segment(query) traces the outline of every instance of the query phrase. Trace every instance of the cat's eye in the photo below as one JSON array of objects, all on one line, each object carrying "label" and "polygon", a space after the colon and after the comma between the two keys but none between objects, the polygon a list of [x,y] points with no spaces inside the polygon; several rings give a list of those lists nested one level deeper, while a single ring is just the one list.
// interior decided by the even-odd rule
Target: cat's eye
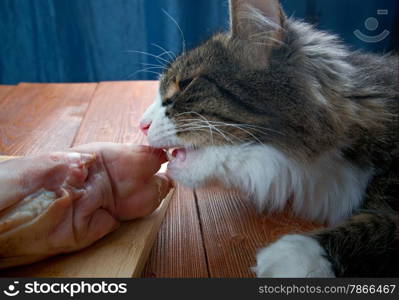
[{"label": "cat's eye", "polygon": [[188,79],[182,80],[178,82],[178,87],[180,91],[182,91],[186,90],[188,86],[192,83],[193,79],[194,78],[190,78]]},{"label": "cat's eye", "polygon": [[165,101],[163,103],[164,106],[167,106],[173,104],[173,99],[171,98],[167,98],[169,99],[165,99]]}]

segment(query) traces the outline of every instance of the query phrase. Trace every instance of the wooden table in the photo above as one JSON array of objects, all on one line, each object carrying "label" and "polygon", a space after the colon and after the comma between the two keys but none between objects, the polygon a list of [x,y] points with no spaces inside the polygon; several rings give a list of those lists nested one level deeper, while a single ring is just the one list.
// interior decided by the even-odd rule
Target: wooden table
[{"label": "wooden table", "polygon": [[[72,84],[30,84],[22,83],[16,86],[0,86],[0,155],[30,155],[63,149],[77,145],[92,142],[145,143],[145,139],[138,129],[137,123],[142,113],[151,102],[157,89],[158,83],[153,81],[131,81],[129,82],[111,82]],[[147,277],[253,277],[249,267],[254,265],[257,250],[274,240],[282,234],[292,232],[308,231],[316,227],[316,224],[299,220],[290,216],[288,212],[269,216],[258,214],[248,200],[241,197],[235,192],[210,189],[193,190],[179,186],[172,199],[164,221],[142,276]]]}]

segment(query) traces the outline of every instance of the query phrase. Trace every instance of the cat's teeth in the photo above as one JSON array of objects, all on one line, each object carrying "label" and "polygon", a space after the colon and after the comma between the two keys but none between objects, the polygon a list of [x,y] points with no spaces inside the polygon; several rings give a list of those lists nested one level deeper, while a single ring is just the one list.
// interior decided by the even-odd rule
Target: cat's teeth
[{"label": "cat's teeth", "polygon": [[167,152],[165,153],[167,153],[167,157],[169,161],[171,161],[175,159],[176,157],[175,152],[176,154],[176,150],[179,148],[169,148]]},{"label": "cat's teeth", "polygon": [[171,161],[175,158],[173,156],[172,154],[174,150],[174,148],[169,148],[171,149],[168,149],[166,153],[167,155],[168,160]]},{"label": "cat's teeth", "polygon": [[180,153],[180,154],[184,152],[185,154],[185,149],[183,148],[171,148],[167,150],[166,154],[169,161],[175,160],[179,155],[180,159],[182,156],[178,154]]}]

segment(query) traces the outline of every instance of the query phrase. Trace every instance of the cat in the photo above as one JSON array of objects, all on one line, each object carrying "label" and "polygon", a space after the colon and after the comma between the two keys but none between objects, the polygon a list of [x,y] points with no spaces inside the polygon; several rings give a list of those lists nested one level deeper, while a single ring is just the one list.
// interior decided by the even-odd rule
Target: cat
[{"label": "cat", "polygon": [[381,56],[350,50],[336,36],[316,29],[307,23],[286,17],[278,0],[230,0],[231,27],[228,32],[217,34],[198,47],[177,57],[161,75],[159,92],[154,102],[144,114],[140,126],[151,146],[174,150],[168,169],[169,175],[179,183],[194,188],[217,182],[229,187],[235,187],[251,195],[259,210],[277,211],[283,208],[291,201],[293,211],[296,215],[328,224],[327,228],[307,234],[288,234],[258,252],[254,271],[258,277],[380,277],[397,276],[395,244],[398,239],[398,215],[392,207],[398,203],[393,191],[398,178],[393,169],[393,160],[399,149],[399,117],[398,58],[393,55]]}]

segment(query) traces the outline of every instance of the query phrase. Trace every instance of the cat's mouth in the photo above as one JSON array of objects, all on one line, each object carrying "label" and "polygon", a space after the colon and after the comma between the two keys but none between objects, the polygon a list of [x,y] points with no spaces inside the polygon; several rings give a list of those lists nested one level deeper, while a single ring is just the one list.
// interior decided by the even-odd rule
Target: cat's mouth
[{"label": "cat's mouth", "polygon": [[172,163],[178,162],[182,163],[186,161],[188,155],[191,154],[198,152],[199,148],[195,146],[191,146],[189,147],[173,147],[164,149],[166,150],[166,151],[169,162]]},{"label": "cat's mouth", "polygon": [[174,161],[175,160],[185,161],[186,159],[187,153],[187,149],[185,148],[169,148],[171,149],[167,149],[167,155],[170,162]]}]

